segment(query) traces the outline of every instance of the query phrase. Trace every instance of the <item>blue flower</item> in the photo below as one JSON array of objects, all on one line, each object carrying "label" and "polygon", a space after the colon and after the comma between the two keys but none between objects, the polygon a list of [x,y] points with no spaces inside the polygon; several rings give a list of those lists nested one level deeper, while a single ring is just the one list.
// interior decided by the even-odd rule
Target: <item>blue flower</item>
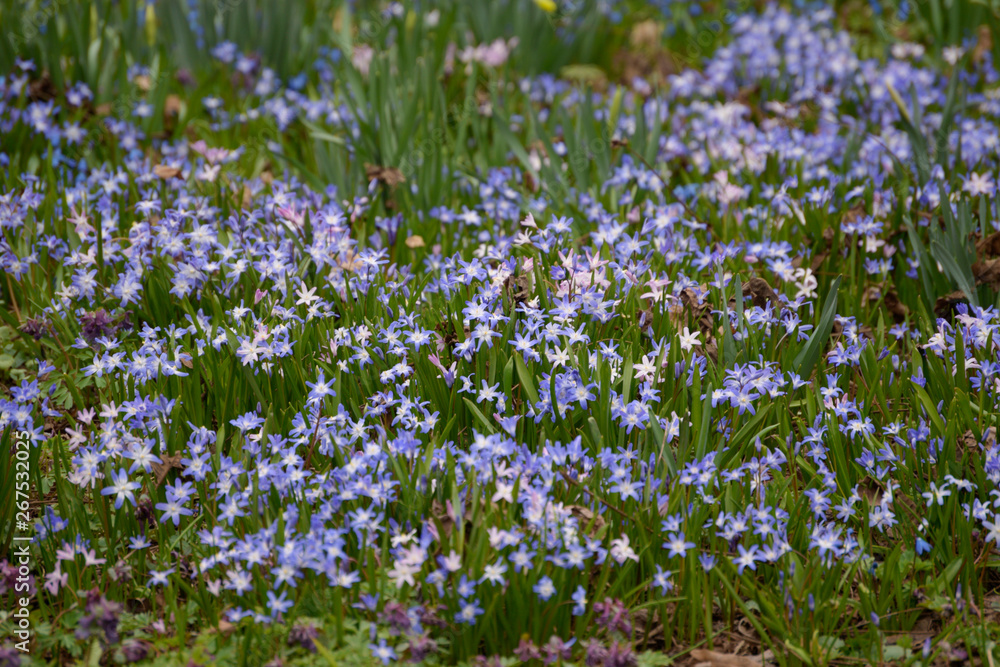
[{"label": "blue flower", "polygon": [[557,592],[555,587],[551,578],[547,576],[542,576],[533,588],[533,589],[542,601],[548,601]]},{"label": "blue flower", "polygon": [[575,603],[572,610],[572,614],[575,616],[583,615],[586,611],[586,606],[587,602],[586,595],[586,589],[582,586],[578,586],[576,590],[572,595],[572,599]]},{"label": "blue flower", "polygon": [[916,537],[915,551],[918,556],[929,553],[932,549],[932,545],[926,541],[919,537]]},{"label": "blue flower", "polygon": [[115,494],[115,508],[118,509],[122,507],[124,500],[128,499],[133,506],[136,504],[134,491],[140,488],[140,483],[129,481],[128,474],[123,468],[119,468],[118,473],[112,472],[112,485],[101,490],[101,494],[105,496]]},{"label": "blue flower", "polygon": [[455,617],[456,622],[470,625],[474,625],[478,616],[482,615],[485,611],[479,606],[479,600],[477,599],[472,601],[462,600],[459,611]]},{"label": "blue flower", "polygon": [[281,615],[289,610],[293,606],[293,602],[287,599],[285,591],[282,591],[280,595],[276,596],[273,591],[267,591],[267,596],[268,600],[267,607],[272,611],[272,618],[276,619]]},{"label": "blue flower", "polygon": [[748,551],[741,543],[738,547],[739,555],[734,559],[734,563],[738,565],[738,572],[741,576],[747,566],[752,570],[756,570],[756,556],[758,549],[758,545],[752,545]]},{"label": "blue flower", "polygon": [[378,644],[370,644],[369,647],[371,649],[373,656],[381,661],[384,666],[397,659],[397,655],[395,651],[392,647],[387,646],[385,638],[381,638]]}]

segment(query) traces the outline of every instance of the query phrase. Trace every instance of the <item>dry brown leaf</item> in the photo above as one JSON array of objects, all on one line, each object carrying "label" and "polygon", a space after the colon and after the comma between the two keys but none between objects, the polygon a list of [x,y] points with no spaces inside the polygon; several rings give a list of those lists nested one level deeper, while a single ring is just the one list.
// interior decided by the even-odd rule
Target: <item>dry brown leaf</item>
[{"label": "dry brown leaf", "polygon": [[606,524],[605,520],[599,515],[595,515],[588,507],[577,505],[567,505],[566,507],[575,518],[577,518],[588,536],[594,537]]},{"label": "dry brown leaf", "polygon": [[348,271],[356,271],[361,265],[361,261],[359,255],[355,254],[351,251],[348,251],[345,259],[340,261],[339,265],[341,269]]},{"label": "dry brown leaf", "polygon": [[[864,202],[859,202],[845,212],[843,220],[845,222],[854,222],[866,215],[866,208]],[[829,227],[824,230],[823,235],[828,241],[834,237],[835,233],[833,228]],[[829,239],[827,237],[829,233]]]},{"label": "dry brown leaf", "polygon": [[534,192],[538,192],[539,186],[537,182],[528,169],[523,171],[522,179],[524,187],[527,191]]},{"label": "dry brown leaf", "polygon": [[[702,347],[704,350],[704,354],[708,359],[714,363],[718,363],[718,345],[716,339],[713,337],[708,340]],[[695,349],[701,349],[700,347]]]},{"label": "dry brown leaf", "polygon": [[909,313],[908,307],[900,301],[895,291],[891,291],[884,293],[883,302],[896,323],[901,323],[905,320]]},{"label": "dry brown leaf", "polygon": [[967,300],[966,296],[962,290],[957,290],[939,297],[935,300],[934,311],[936,316],[942,318],[949,318],[952,314],[956,305]]},{"label": "dry brown leaf", "polygon": [[743,296],[752,296],[752,305],[764,309],[769,302],[775,311],[779,310],[780,303],[777,295],[764,278],[755,277],[743,283],[742,288]]},{"label": "dry brown leaf", "polygon": [[712,306],[707,302],[700,302],[698,292],[691,288],[685,288],[677,299],[673,300],[667,311],[668,316],[675,328],[680,329],[688,324],[689,314],[696,316],[696,325],[701,334],[705,337],[702,345],[695,348],[695,354],[707,356],[714,364],[718,358],[718,346],[715,336],[715,324],[712,314]]},{"label": "dry brown leaf", "polygon": [[823,251],[816,254],[813,258],[810,264],[810,269],[814,272],[818,271],[819,269],[829,256],[829,252]]},{"label": "dry brown leaf", "polygon": [[386,167],[369,164],[365,164],[366,175],[369,180],[377,180],[392,188],[402,183],[406,180],[402,172],[397,167]]},{"label": "dry brown leaf", "polygon": [[651,613],[649,609],[641,609],[631,614],[634,628],[634,636],[642,639],[643,642],[655,644],[662,640],[664,632],[664,627],[657,613]]},{"label": "dry brown leaf", "polygon": [[31,101],[47,101],[55,98],[58,93],[46,69],[42,74],[42,78],[29,84],[28,89],[28,96]]},{"label": "dry brown leaf", "polygon": [[691,652],[692,657],[700,663],[708,665],[712,667],[761,667],[764,663],[762,656],[744,656],[717,652],[705,649],[696,649]]},{"label": "dry brown leaf", "polygon": [[[665,83],[669,76],[681,70],[686,65],[692,62],[681,52],[668,52],[662,49],[657,49],[652,52],[639,52],[626,48],[622,48],[614,55],[612,63],[613,71],[617,73],[616,80],[631,84],[638,76],[653,84]],[[601,91],[602,86],[595,85],[595,90]]]},{"label": "dry brown leaf", "polygon": [[156,486],[162,485],[170,470],[175,468],[180,470],[183,466],[181,464],[182,455],[178,453],[170,456],[161,456],[162,463],[152,463],[151,468],[156,477]]},{"label": "dry brown leaf", "polygon": [[215,632],[227,636],[233,632],[237,626],[224,619],[220,619],[217,626],[208,628],[208,632]]},{"label": "dry brown leaf", "polygon": [[640,329],[644,333],[649,330],[652,325],[653,319],[653,312],[651,308],[647,308],[647,309],[639,311],[635,314],[636,321]]},{"label": "dry brown leaf", "polygon": [[164,180],[169,180],[174,178],[183,179],[181,169],[163,164],[159,164],[154,167],[154,174],[158,177]]},{"label": "dry brown leaf", "polygon": [[991,52],[993,47],[992,42],[992,37],[990,28],[986,25],[980,25],[978,31],[978,39],[973,51],[972,61],[977,64],[981,63],[984,57]]},{"label": "dry brown leaf", "polygon": [[972,272],[977,286],[983,284],[989,285],[994,290],[1000,289],[1000,258],[983,260],[973,263],[972,268]]},{"label": "dry brown leaf", "polygon": [[435,499],[432,503],[431,508],[431,516],[439,523],[444,534],[441,538],[446,538],[450,536],[455,524],[453,512],[448,510],[441,502]]},{"label": "dry brown leaf", "polygon": [[986,620],[995,623],[1000,621],[1000,595],[993,594],[985,596],[983,603],[983,613]]},{"label": "dry brown leaf", "polygon": [[673,305],[667,310],[672,322],[677,329],[686,325],[685,310],[697,316],[697,325],[702,334],[708,335],[712,332],[714,323],[711,314],[712,308],[707,302],[701,303],[697,292],[691,288],[684,288],[679,297],[680,303]]},{"label": "dry brown leaf", "polygon": [[646,20],[636,24],[632,27],[629,39],[631,48],[642,50],[654,50],[658,48],[661,42],[662,27],[653,20]]},{"label": "dry brown leaf", "polygon": [[164,114],[167,116],[179,115],[182,108],[182,100],[178,95],[172,94],[166,97],[164,105]]},{"label": "dry brown leaf", "polygon": [[[980,440],[977,440],[972,430],[967,430],[964,434],[958,437],[959,453],[969,450],[978,450]],[[983,444],[986,448],[990,448],[996,445],[996,427],[991,426],[987,429],[982,438]]]},{"label": "dry brown leaf", "polygon": [[[976,286],[987,285],[994,290],[1000,290],[1000,232],[996,232],[982,239],[976,243],[976,250],[978,261],[974,262],[971,268]],[[960,289],[936,298],[934,309],[935,314],[942,318],[950,318],[953,313],[957,304],[967,302],[967,295]]]},{"label": "dry brown leaf", "polygon": [[405,243],[408,248],[414,249],[424,247],[426,245],[424,240],[421,236],[417,235],[409,236],[405,241]]},{"label": "dry brown leaf", "polygon": [[872,506],[879,505],[883,497],[883,489],[881,485],[869,477],[861,481],[858,485],[858,490],[861,496],[868,500]]},{"label": "dry brown leaf", "polygon": [[524,274],[516,277],[512,275],[507,277],[504,283],[504,288],[516,304],[520,304],[525,302],[531,297],[532,285],[531,280],[528,275]]},{"label": "dry brown leaf", "polygon": [[977,257],[995,257],[1000,256],[1000,232],[995,232],[981,239],[976,244],[976,251]]}]

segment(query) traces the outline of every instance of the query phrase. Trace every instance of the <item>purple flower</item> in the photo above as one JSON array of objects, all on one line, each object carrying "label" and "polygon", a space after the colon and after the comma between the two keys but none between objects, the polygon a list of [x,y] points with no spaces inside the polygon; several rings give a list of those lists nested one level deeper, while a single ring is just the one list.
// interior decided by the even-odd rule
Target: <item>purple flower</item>
[{"label": "purple flower", "polygon": [[514,654],[521,662],[525,663],[531,660],[541,659],[542,655],[540,650],[527,636],[523,636],[520,641],[518,647],[514,650]]},{"label": "purple flower", "polygon": [[85,605],[85,614],[79,621],[75,632],[77,639],[84,640],[94,635],[99,631],[103,633],[105,641],[110,645],[115,644],[119,641],[118,628],[119,615],[122,609],[120,604],[107,600],[96,588],[87,593],[87,601]]},{"label": "purple flower", "polygon": [[149,643],[142,640],[134,639],[129,639],[123,643],[122,650],[123,659],[127,663],[140,662],[148,657],[151,647]]},{"label": "purple flower", "polygon": [[571,657],[571,648],[577,639],[573,638],[566,642],[554,634],[547,643],[541,648],[545,655],[544,664],[550,664],[559,660],[569,660]]},{"label": "purple flower", "polygon": [[316,652],[316,647],[314,641],[318,636],[319,632],[319,628],[313,624],[308,622],[305,622],[294,625],[289,633],[287,641],[290,646],[299,646],[311,652]]}]

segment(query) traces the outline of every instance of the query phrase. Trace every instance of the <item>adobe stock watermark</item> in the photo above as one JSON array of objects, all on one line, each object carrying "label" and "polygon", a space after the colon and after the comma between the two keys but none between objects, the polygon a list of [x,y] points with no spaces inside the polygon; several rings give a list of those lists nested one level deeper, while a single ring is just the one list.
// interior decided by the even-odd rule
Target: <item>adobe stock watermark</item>
[{"label": "adobe stock watermark", "polygon": [[691,68],[697,68],[703,63],[704,59],[714,51],[717,41],[721,37],[726,26],[732,26],[740,16],[744,15],[752,8],[751,0],[739,0],[734,7],[727,7],[715,18],[704,18],[696,23],[696,30],[688,36],[683,51],[677,51],[671,52],[671,56],[682,65]]},{"label": "adobe stock watermark", "polygon": [[34,41],[52,18],[67,4],[69,0],[55,0],[47,5],[28,11],[21,15],[21,24],[18,31],[8,31],[7,37],[15,51],[22,51],[26,45]]},{"label": "adobe stock watermark", "polygon": [[29,512],[30,484],[30,434],[26,431],[14,431],[14,447],[10,452],[15,464],[15,528],[12,553],[10,563],[18,569],[13,590],[14,611],[12,612],[14,645],[19,652],[28,653],[32,634],[30,614],[31,594],[31,574],[33,567],[33,561],[29,545],[33,537],[33,526]]},{"label": "adobe stock watermark", "polygon": [[[405,178],[410,178],[423,163],[427,155],[441,145],[448,141],[449,135],[445,128],[436,124],[428,133],[426,137],[412,145],[400,159],[398,167]],[[483,105],[488,105],[490,100],[498,93],[499,87],[497,81],[489,81],[487,88],[486,99],[481,103],[472,98],[451,104],[447,109],[450,122],[456,127],[465,124],[475,115],[484,113]]]}]

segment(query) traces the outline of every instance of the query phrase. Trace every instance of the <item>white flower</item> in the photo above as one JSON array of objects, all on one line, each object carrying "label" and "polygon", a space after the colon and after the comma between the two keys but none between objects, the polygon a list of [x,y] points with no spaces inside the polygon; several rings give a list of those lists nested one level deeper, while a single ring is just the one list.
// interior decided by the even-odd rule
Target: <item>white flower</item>
[{"label": "white flower", "polygon": [[698,339],[700,332],[691,333],[688,327],[685,326],[682,332],[679,333],[680,343],[682,350],[688,352],[692,350],[694,346],[699,346],[702,344]]},{"label": "white flower", "polygon": [[621,538],[617,539],[611,541],[610,555],[618,564],[622,564],[627,560],[632,560],[638,563],[638,556],[635,551],[631,548],[628,535],[623,534]]},{"label": "white flower", "polygon": [[995,185],[989,175],[983,175],[973,172],[967,177],[963,186],[963,190],[973,196],[983,195],[987,195],[993,192]]}]

